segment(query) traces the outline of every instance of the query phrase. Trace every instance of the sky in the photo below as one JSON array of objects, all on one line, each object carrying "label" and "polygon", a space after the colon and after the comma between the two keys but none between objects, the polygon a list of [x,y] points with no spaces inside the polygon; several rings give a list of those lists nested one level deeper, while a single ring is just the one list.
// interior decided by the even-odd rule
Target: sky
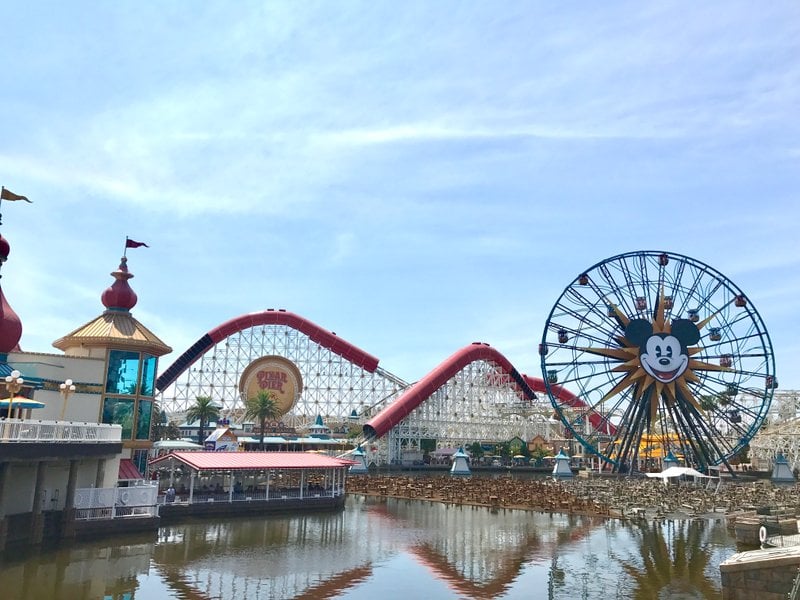
[{"label": "sky", "polygon": [[140,299],[132,314],[175,350],[159,362],[162,371],[206,331],[238,315],[276,307],[295,312],[381,359],[380,366],[411,383],[473,340],[491,343],[523,373],[541,374],[537,349],[548,313],[575,276],[607,257],[634,250],[668,250],[706,262],[746,292],[770,331],[781,389],[800,389],[800,242],[800,4],[796,0],[767,2],[550,2],[438,1],[40,2],[0,4],[3,33],[0,49],[0,184],[34,202],[2,202],[2,233],[12,248],[2,272],[2,290],[23,323],[23,350],[55,353],[52,342],[103,312],[99,294],[110,285],[128,236],[150,246],[127,250],[132,286]]}]

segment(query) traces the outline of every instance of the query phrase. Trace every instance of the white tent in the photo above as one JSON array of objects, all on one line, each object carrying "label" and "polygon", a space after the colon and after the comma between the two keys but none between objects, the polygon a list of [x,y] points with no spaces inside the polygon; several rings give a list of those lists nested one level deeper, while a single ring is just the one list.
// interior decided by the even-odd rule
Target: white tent
[{"label": "white tent", "polygon": [[646,477],[656,478],[660,478],[665,480],[670,478],[684,476],[684,475],[688,476],[704,478],[710,478],[710,476],[705,475],[689,467],[670,467],[659,473],[646,473]]}]

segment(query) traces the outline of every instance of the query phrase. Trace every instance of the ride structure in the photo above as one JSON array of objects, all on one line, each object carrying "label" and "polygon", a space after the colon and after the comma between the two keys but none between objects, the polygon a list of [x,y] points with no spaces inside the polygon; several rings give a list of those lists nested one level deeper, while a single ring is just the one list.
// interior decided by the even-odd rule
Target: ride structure
[{"label": "ride structure", "polygon": [[518,436],[526,440],[538,435],[545,439],[563,436],[563,426],[552,418],[550,401],[534,392],[531,385],[542,388],[542,382],[519,373],[503,355],[487,344],[475,343],[462,348],[413,385],[379,367],[377,358],[293,312],[272,309],[236,317],[206,333],[156,379],[163,409],[173,416],[185,413],[199,395],[213,398],[222,408],[223,414],[237,420],[244,414],[245,402],[261,388],[273,392],[282,415],[268,426],[274,431],[309,430],[320,417],[339,436],[349,432],[353,445],[361,445],[369,463],[397,463],[422,454],[424,441],[434,440],[438,447],[460,447],[477,442],[498,443]]},{"label": "ride structure", "polygon": [[647,453],[648,442],[653,439],[663,453],[672,452],[687,465],[703,469],[724,464],[731,471],[729,461],[743,451],[764,422],[777,381],[770,338],[760,316],[743,291],[717,271],[693,258],[661,251],[639,251],[614,256],[579,274],[563,291],[547,318],[539,349],[545,390],[563,424],[588,452],[601,458],[605,469],[621,472],[650,470],[655,466]]},{"label": "ride structure", "polygon": [[209,331],[181,355],[158,378],[156,383],[165,410],[170,413],[184,413],[199,395],[215,399],[229,417],[239,418],[243,415],[246,401],[254,389],[267,389],[278,399],[282,426],[298,428],[310,427],[321,414],[329,427],[342,428],[379,408],[409,384],[379,367],[377,358],[299,315],[282,309],[269,309],[234,318]]}]

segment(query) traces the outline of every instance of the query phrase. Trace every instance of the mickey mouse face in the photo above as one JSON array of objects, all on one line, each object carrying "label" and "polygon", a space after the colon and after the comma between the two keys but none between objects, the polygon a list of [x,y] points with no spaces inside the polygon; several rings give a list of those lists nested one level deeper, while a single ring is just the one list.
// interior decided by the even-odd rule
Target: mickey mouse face
[{"label": "mickey mouse face", "polygon": [[646,343],[645,352],[640,352],[641,365],[647,373],[659,381],[666,383],[673,381],[685,372],[688,365],[688,357],[682,348],[679,340],[672,335],[656,334],[649,337]]},{"label": "mickey mouse face", "polygon": [[699,331],[694,323],[686,319],[677,319],[671,323],[671,334],[663,333],[653,333],[653,327],[649,321],[642,319],[633,319],[626,328],[625,337],[640,348],[640,364],[645,371],[656,380],[665,383],[672,382],[683,374],[688,366],[688,345],[695,344],[700,338]]}]

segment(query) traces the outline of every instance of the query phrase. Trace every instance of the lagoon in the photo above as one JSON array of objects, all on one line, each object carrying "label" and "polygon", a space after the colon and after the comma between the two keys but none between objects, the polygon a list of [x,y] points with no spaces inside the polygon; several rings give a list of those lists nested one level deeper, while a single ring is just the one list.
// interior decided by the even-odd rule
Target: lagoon
[{"label": "lagoon", "polygon": [[0,569],[4,597],[26,600],[77,599],[121,600],[216,599],[222,600],[308,598],[365,599],[422,598],[435,600],[456,598],[597,599],[721,599],[719,564],[737,551],[735,540],[722,519],[634,521],[444,504],[424,501],[350,495],[343,511],[258,518],[231,518],[224,521],[197,520],[159,528],[158,534],[108,539],[3,558]]}]

